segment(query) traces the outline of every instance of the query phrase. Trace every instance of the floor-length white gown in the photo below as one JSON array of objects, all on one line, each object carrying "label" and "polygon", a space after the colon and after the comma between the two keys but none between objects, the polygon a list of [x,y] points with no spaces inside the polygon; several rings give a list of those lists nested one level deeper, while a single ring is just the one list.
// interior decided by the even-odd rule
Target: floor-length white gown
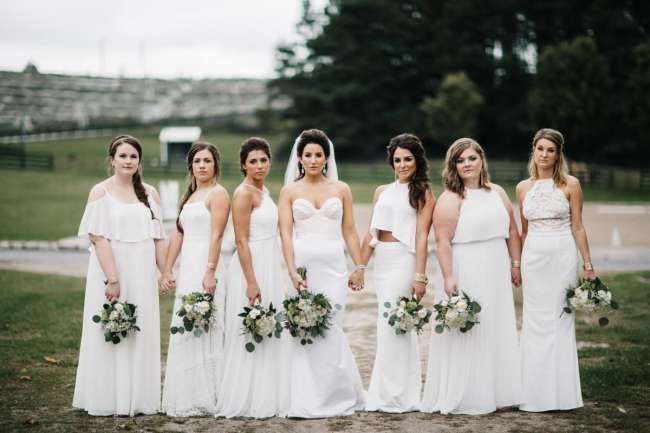
[{"label": "floor-length white gown", "polygon": [[[518,405],[521,401],[520,355],[516,327],[510,272],[510,261],[505,239],[508,235],[509,217],[498,191],[483,189],[466,189],[466,196],[462,203],[454,236],[452,240],[453,274],[458,284],[458,289],[467,293],[481,304],[480,323],[464,335],[458,330],[446,330],[441,335],[432,331],[426,380],[421,411],[472,415],[488,413],[502,407]],[[435,287],[434,298],[437,303],[445,297],[442,278],[438,272]]]},{"label": "floor-length white gown", "polygon": [[160,409],[160,329],[157,275],[154,240],[165,238],[160,209],[155,201],[150,200],[151,210],[142,203],[127,203],[119,201],[105,190],[103,196],[87,204],[78,232],[79,236],[97,235],[109,240],[116,266],[121,291],[119,299],[137,305],[137,325],[141,330],[129,335],[118,344],[105,342],[101,325],[92,321],[92,316],[99,313],[106,300],[104,281],[106,277],[99,264],[94,247],[91,246],[86,282],[81,343],[73,401],[73,407],[83,409],[92,415],[117,415],[154,414]]},{"label": "floor-length white gown", "polygon": [[565,303],[565,290],[570,286],[576,286],[578,275],[578,254],[575,241],[571,232],[570,205],[563,192],[555,187],[552,179],[537,180],[523,200],[523,212],[529,224],[522,255],[523,319],[521,336],[523,395],[523,403],[519,409],[530,411],[567,410],[583,406],[576,344],[574,314],[561,314]]},{"label": "floor-length white gown", "polygon": [[318,418],[347,415],[364,408],[364,393],[361,380],[357,366],[342,328],[342,318],[347,296],[347,280],[348,274],[340,230],[343,212],[342,201],[337,197],[331,197],[318,209],[310,202],[301,198],[294,200],[292,207],[295,232],[294,251],[296,267],[306,267],[308,289],[315,293],[324,293],[332,303],[341,305],[341,310],[334,309],[333,323],[324,338],[315,338],[313,344],[304,346],[294,340],[291,361],[291,403],[288,416],[304,418]]},{"label": "floor-length white gown", "polygon": [[[225,291],[224,268],[220,259],[215,275],[218,284],[213,303],[216,310],[215,319],[210,328],[209,332],[197,337],[190,333],[170,335],[168,353],[163,391],[162,411],[168,415],[181,417],[211,414],[216,414],[216,402],[223,366],[223,324]],[[184,204],[179,217],[183,230],[183,240],[180,256],[180,265],[171,326],[182,326],[182,320],[176,314],[182,303],[182,296],[194,292],[204,292],[202,284],[203,276],[206,271],[211,239],[211,214],[204,201]]]},{"label": "floor-length white gown", "polygon": [[[290,342],[287,334],[283,333],[281,338],[267,338],[250,353],[245,349],[245,345],[251,338],[243,334],[242,318],[237,316],[249,303],[246,293],[247,285],[237,253],[231,259],[227,274],[227,282],[225,326],[225,365],[217,403],[217,415],[225,417],[247,417],[262,418],[287,415],[289,400],[289,358]],[[279,312],[289,283],[282,265],[281,252],[278,241],[278,210],[265,187],[260,205],[252,211],[250,219],[249,244],[253,268],[261,294],[261,303],[267,307],[270,302]]]}]

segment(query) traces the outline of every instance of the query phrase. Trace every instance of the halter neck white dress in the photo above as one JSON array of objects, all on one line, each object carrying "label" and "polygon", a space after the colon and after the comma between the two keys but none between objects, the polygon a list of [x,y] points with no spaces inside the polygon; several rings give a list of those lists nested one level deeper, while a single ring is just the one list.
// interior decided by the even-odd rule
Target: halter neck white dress
[{"label": "halter neck white dress", "polygon": [[[224,302],[225,296],[224,266],[220,258],[215,275],[218,281],[213,303],[216,309],[215,320],[208,332],[198,337],[187,333],[170,335],[168,353],[163,391],[162,411],[171,416],[191,416],[215,414],[217,395],[220,385],[223,363]],[[184,204],[179,216],[183,234],[178,281],[170,326],[182,326],[182,320],[176,314],[182,304],[182,296],[194,292],[204,292],[202,282],[207,265],[212,232],[210,212],[207,208],[204,200]]]},{"label": "halter neck white dress", "polygon": [[333,323],[324,338],[315,338],[313,344],[303,346],[297,341],[293,342],[291,369],[291,401],[288,417],[319,418],[352,414],[356,410],[361,410],[364,406],[364,393],[358,369],[342,327],[343,314],[348,291],[347,282],[348,274],[341,235],[341,225],[343,213],[343,207],[340,197],[329,197],[318,210],[310,201],[301,198],[295,199],[292,205],[295,238],[294,243],[295,266],[306,268],[308,288],[312,292],[325,294],[333,304],[341,304],[342,310],[334,310]]},{"label": "halter neck white dress", "polygon": [[[426,381],[421,411],[474,415],[492,412],[501,407],[517,405],[521,403],[520,355],[516,327],[509,258],[506,242],[509,232],[509,216],[498,192],[493,189],[467,189],[460,209],[460,213],[452,243],[453,274],[458,283],[458,289],[467,293],[481,304],[480,323],[464,334],[457,330],[446,330],[441,334],[432,332]],[[439,302],[446,297],[441,273],[437,274],[434,294],[435,302]]]},{"label": "halter neck white dress", "polygon": [[154,240],[165,238],[160,208],[154,200],[149,201],[151,210],[142,203],[127,203],[119,201],[105,190],[103,196],[87,204],[77,235],[86,237],[91,234],[109,239],[116,266],[121,291],[119,299],[137,305],[137,325],[142,330],[133,333],[116,345],[105,341],[101,325],[92,321],[92,316],[99,313],[106,300],[104,281],[106,277],[99,264],[94,247],[90,246],[90,255],[86,281],[81,342],[73,401],[73,407],[85,410],[91,415],[117,415],[154,414],[160,410],[160,329],[157,273]]},{"label": "halter neck white dress", "polygon": [[552,178],[536,181],[525,197],[523,203],[523,213],[528,222],[528,231],[523,248],[522,257],[523,315],[521,341],[524,401],[520,409],[530,411],[564,410],[583,407],[575,334],[574,314],[561,314],[565,301],[565,290],[570,286],[575,286],[578,278],[578,253],[571,229],[570,205],[564,193],[555,186]]},{"label": "halter neck white dress", "polygon": [[[250,353],[245,348],[245,344],[250,340],[243,332],[242,318],[237,316],[249,303],[246,293],[247,283],[240,264],[239,256],[236,251],[230,262],[227,274],[227,285],[225,323],[225,365],[217,403],[217,415],[225,417],[246,417],[263,418],[286,415],[289,403],[289,357],[290,343],[289,338],[284,332],[281,338],[266,339]],[[261,303],[267,307],[270,302],[280,312],[286,290],[289,285],[282,263],[278,239],[278,210],[267,189],[263,188],[261,204],[253,209],[250,217],[249,244],[253,268],[261,294]]]},{"label": "halter neck white dress", "polygon": [[[409,184],[396,181],[383,190],[374,206],[370,229],[372,237],[370,245],[374,247],[373,272],[378,307],[377,328],[377,348],[367,397],[366,410],[398,413],[418,410],[420,406],[422,377],[417,335],[413,332],[405,335],[396,335],[394,330],[388,323],[383,313],[390,310],[383,305],[387,301],[394,307],[398,298],[411,296],[411,284],[415,271],[415,243],[417,212],[409,203]],[[382,242],[377,239],[379,230],[389,231],[400,242]]]}]

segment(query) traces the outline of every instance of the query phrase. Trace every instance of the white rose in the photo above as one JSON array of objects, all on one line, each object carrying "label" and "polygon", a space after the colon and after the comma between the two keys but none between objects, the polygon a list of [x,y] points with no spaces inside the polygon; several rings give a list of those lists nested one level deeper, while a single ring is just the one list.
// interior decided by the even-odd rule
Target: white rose
[{"label": "white rose", "polygon": [[443,307],[447,307],[448,306],[448,302],[445,298],[441,303],[441,304]]},{"label": "white rose", "polygon": [[109,320],[113,321],[118,319],[120,316],[119,312],[117,311],[112,311],[109,316]]},{"label": "white rose", "polygon": [[397,317],[403,317],[405,312],[404,309],[400,308],[399,308],[396,313]]},{"label": "white rose", "polygon": [[419,310],[417,314],[419,318],[424,319],[427,315],[428,312],[427,312],[426,308],[423,308]]},{"label": "white rose", "polygon": [[457,318],[458,316],[458,312],[454,310],[448,310],[445,316],[445,320],[450,321],[451,321]]},{"label": "white rose", "polygon": [[121,303],[118,303],[114,305],[114,309],[118,311],[123,311],[124,307]]},{"label": "white rose", "polygon": [[466,301],[461,299],[456,305],[456,308],[457,310],[462,312],[466,310],[467,308],[467,303]]},{"label": "white rose", "polygon": [[275,319],[271,316],[264,316],[257,321],[257,325],[260,335],[267,335],[271,333],[275,328],[276,323]]},{"label": "white rose", "polygon": [[400,301],[399,306],[399,307],[404,308],[406,307],[406,303],[404,300]]},{"label": "white rose", "polygon": [[260,315],[260,311],[258,309],[254,308],[253,308],[249,311],[248,315],[250,318],[255,319]]},{"label": "white rose", "polygon": [[453,304],[453,303],[457,303],[461,298],[458,296],[452,296],[449,301],[449,302]]}]

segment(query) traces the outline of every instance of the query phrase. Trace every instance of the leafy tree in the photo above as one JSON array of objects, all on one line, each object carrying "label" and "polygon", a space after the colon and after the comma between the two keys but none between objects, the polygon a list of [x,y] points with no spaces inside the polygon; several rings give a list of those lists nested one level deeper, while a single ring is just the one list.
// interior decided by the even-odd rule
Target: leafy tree
[{"label": "leafy tree", "polygon": [[594,144],[601,144],[606,136],[607,104],[609,77],[606,61],[600,53],[593,38],[581,36],[567,42],[562,42],[556,46],[548,46],[540,57],[537,68],[537,80],[530,96],[530,103],[536,127],[552,127],[562,131],[568,143],[567,151],[572,157],[585,160],[594,157]]},{"label": "leafy tree", "polygon": [[470,80],[465,72],[447,74],[442,82],[436,96],[425,98],[421,106],[426,116],[426,124],[430,135],[438,142],[449,144],[458,138],[465,136],[474,137],[477,129],[478,114],[484,103],[483,99],[476,85]]}]

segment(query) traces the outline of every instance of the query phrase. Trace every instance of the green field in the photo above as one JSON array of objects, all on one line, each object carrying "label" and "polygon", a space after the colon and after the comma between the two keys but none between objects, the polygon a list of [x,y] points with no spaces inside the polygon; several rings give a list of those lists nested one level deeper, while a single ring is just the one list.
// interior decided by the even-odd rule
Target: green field
[{"label": "green field", "polygon": [[[30,431],[72,432],[129,430],[138,431],[168,431],[170,419],[159,415],[133,418],[91,417],[70,408],[77,362],[83,303],[83,279],[6,271],[0,271],[0,386],[3,391],[0,395],[0,432],[20,431],[30,419],[37,424]],[[609,315],[612,324],[605,328],[598,328],[595,317],[579,316],[577,322],[577,340],[600,345],[579,352],[582,385],[585,407],[576,411],[558,412],[542,415],[549,431],[560,431],[553,427],[556,420],[576,426],[570,432],[647,432],[650,425],[650,351],[649,317],[650,299],[647,295],[650,272],[607,274],[603,279],[613,290],[623,308]],[[516,429],[502,431],[535,432],[541,431],[517,427],[520,423],[541,416],[509,410],[503,420],[498,413],[481,418],[488,424],[497,419]],[[172,296],[161,298],[161,331],[163,354],[167,349],[168,335],[166,331],[172,312]],[[391,416],[387,420],[399,420],[409,416],[430,417],[432,422],[444,423],[465,418],[418,414]],[[383,415],[361,415],[366,418],[351,417],[349,422],[361,422],[365,419],[377,420]],[[206,420],[214,428],[220,427],[217,420]],[[244,422],[240,426],[246,431],[254,430]],[[183,419],[174,429],[182,428]],[[286,431],[286,426],[276,431]],[[48,362],[45,357],[54,359]]]},{"label": "green field", "polygon": [[[0,239],[21,240],[53,240],[75,235],[90,187],[107,176],[106,149],[110,137],[93,138],[31,143],[26,145],[27,152],[49,152],[53,154],[55,169],[51,171],[14,170],[6,169],[0,170],[0,200],[2,204],[0,211]],[[371,202],[374,189],[378,185],[390,182],[393,178],[390,167],[383,161],[368,163],[339,163],[340,178],[351,186],[356,204]],[[176,166],[170,173],[157,166],[156,161],[159,154],[158,131],[144,129],[132,132],[143,142],[144,180],[156,186],[162,179],[175,179],[180,181],[183,189],[185,181],[185,173],[182,166]],[[208,133],[203,138],[214,143],[220,148],[224,170],[221,182],[229,191],[233,190],[242,178],[238,168],[238,148],[247,135],[232,133]],[[600,187],[585,185],[585,199],[592,201],[636,202],[641,201],[650,201],[650,192],[628,187]],[[274,160],[268,182],[269,189],[276,200],[280,190],[286,162],[279,160]],[[521,170],[523,163],[508,161],[490,161],[491,173]],[[431,175],[436,195],[441,192],[440,170],[441,160],[432,160],[431,165]],[[635,182],[628,173],[622,172],[616,176],[621,185]],[[266,135],[275,150],[283,140],[282,135]],[[502,183],[513,199],[515,183],[511,181]]]}]

